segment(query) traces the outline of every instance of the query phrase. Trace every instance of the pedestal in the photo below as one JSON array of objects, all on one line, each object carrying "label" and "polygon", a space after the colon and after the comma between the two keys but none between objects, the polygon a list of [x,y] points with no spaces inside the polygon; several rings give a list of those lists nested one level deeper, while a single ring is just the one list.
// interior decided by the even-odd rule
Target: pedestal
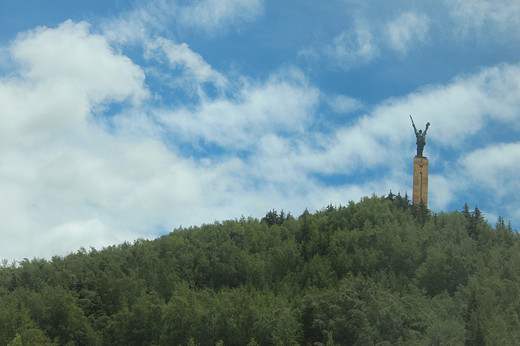
[{"label": "pedestal", "polygon": [[413,182],[413,193],[412,200],[413,204],[418,205],[423,202],[426,208],[428,204],[428,159],[424,157],[417,157],[417,155],[414,159]]}]

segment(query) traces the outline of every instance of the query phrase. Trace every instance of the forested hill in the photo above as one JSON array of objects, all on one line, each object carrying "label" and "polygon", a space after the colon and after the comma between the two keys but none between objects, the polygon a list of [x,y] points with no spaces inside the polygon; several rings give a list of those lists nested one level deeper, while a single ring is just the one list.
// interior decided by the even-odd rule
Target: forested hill
[{"label": "forested hill", "polygon": [[520,344],[520,241],[518,235],[500,219],[494,227],[486,223],[478,210],[435,214],[411,206],[407,198],[391,195],[387,197],[371,197],[339,207],[330,206],[313,214],[305,212],[298,218],[271,210],[262,220],[250,218],[180,229],[152,241],[142,240],[100,250],[93,249],[50,260],[25,260],[16,265],[5,265],[0,270],[0,345],[34,345],[57,344],[80,345],[287,345],[298,344],[383,345],[398,344],[421,345],[507,345]]}]

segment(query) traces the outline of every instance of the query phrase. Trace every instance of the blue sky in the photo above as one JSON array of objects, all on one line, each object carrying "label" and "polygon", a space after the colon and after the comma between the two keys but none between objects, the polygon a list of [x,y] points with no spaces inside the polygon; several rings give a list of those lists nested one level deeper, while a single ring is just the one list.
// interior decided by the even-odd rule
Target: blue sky
[{"label": "blue sky", "polygon": [[518,1],[455,0],[433,1],[266,1],[256,0],[146,1],[0,1],[0,220],[0,258],[15,259],[64,255],[81,247],[100,247],[140,238],[152,238],[177,228],[246,216],[261,217],[272,208],[300,215],[305,209],[318,210],[329,204],[344,205],[364,196],[411,192],[415,138],[408,115],[412,114],[418,127],[431,123],[424,153],[430,160],[429,206],[434,212],[460,210],[467,201],[471,208],[477,205],[493,225],[500,214],[516,228],[520,221],[520,139],[520,5]]}]

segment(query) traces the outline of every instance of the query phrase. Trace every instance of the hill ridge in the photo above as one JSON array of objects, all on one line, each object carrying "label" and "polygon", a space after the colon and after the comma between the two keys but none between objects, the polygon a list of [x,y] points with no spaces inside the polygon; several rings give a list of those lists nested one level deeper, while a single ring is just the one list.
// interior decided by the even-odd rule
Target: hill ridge
[{"label": "hill ridge", "polygon": [[126,344],[204,345],[337,344],[476,344],[501,342],[515,344],[520,342],[520,245],[518,234],[500,218],[494,228],[486,222],[477,208],[471,213],[466,205],[462,212],[434,213],[411,205],[407,197],[390,193],[387,197],[366,197],[345,206],[328,206],[314,213],[305,212],[298,217],[273,210],[260,220],[250,217],[179,229],[153,240],[139,240],[101,249],[82,250],[64,257],[55,256],[51,260],[33,259],[0,269],[0,326],[0,344],[20,342],[24,344]]}]

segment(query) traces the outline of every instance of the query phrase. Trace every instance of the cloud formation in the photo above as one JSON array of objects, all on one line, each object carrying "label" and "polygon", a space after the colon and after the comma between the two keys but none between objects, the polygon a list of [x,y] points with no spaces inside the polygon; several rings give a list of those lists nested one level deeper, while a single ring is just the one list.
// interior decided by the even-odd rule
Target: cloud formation
[{"label": "cloud formation", "polygon": [[131,43],[135,44],[144,39],[156,36],[166,35],[171,36],[191,30],[206,35],[212,36],[226,32],[233,28],[237,29],[246,23],[253,21],[263,15],[264,9],[262,0],[199,0],[186,2],[178,0],[173,1],[157,0],[152,0],[137,5],[132,9],[122,13],[116,18],[107,19],[103,24],[103,30],[110,40],[120,43]]},{"label": "cloud formation", "polygon": [[[411,192],[410,162],[415,152],[415,139],[407,115],[412,113],[419,128],[431,121],[425,152],[430,158],[430,206],[434,211],[453,207],[462,197],[480,193],[496,201],[484,211],[496,216],[505,211],[514,218],[520,205],[509,197],[520,192],[515,175],[520,147],[514,133],[520,126],[520,63],[497,63],[452,76],[449,80],[431,83],[375,101],[366,101],[347,92],[322,88],[312,69],[306,70],[293,61],[261,74],[218,70],[212,62],[217,58],[197,52],[193,45],[170,32],[169,19],[187,30],[223,32],[259,18],[263,12],[263,3],[228,1],[226,9],[217,1],[203,1],[187,4],[156,2],[125,13],[97,29],[85,22],[66,21],[56,27],[39,27],[20,34],[7,48],[8,59],[2,59],[2,71],[8,71],[0,79],[0,189],[4,195],[0,200],[1,230],[0,257],[15,258],[64,254],[84,246],[99,247],[141,237],[153,237],[180,225],[188,226],[247,215],[259,217],[272,208],[298,214],[306,208],[313,211],[331,203],[338,204],[366,195]],[[433,14],[404,9],[370,21],[364,17],[347,24],[311,49],[325,69],[351,71],[374,64],[393,53],[400,60],[435,41]],[[350,83],[356,88],[362,88],[364,77]]]},{"label": "cloud formation", "polygon": [[371,64],[385,54],[393,54],[406,55],[412,47],[424,44],[428,37],[430,19],[425,15],[410,11],[406,11],[383,21],[375,21],[370,19],[362,12],[356,12],[356,18],[350,21],[349,28],[336,35],[329,43],[307,48],[300,51],[300,55],[311,60],[324,60],[336,67],[346,71]]},{"label": "cloud formation", "polygon": [[333,42],[324,48],[324,55],[340,68],[347,70],[354,67],[366,65],[376,58],[379,53],[378,45],[373,40],[371,31],[364,22],[356,22],[356,25],[351,29],[347,31],[344,31],[334,38]]},{"label": "cloud formation", "polygon": [[249,150],[256,145],[258,138],[267,133],[303,133],[311,118],[312,112],[319,99],[319,92],[307,83],[300,71],[290,70],[273,74],[265,83],[249,83],[241,84],[237,93],[231,98],[226,97],[204,100],[194,109],[183,108],[172,110],[162,110],[156,115],[176,137],[188,142],[201,140],[214,143],[229,150]]},{"label": "cloud formation", "polygon": [[387,24],[387,30],[390,48],[402,54],[406,54],[413,45],[421,44],[425,41],[429,26],[428,19],[425,15],[421,15],[411,12],[406,12],[401,14],[394,20]]},{"label": "cloud formation", "polygon": [[200,55],[190,49],[186,43],[177,44],[164,38],[161,37],[150,43],[148,48],[152,50],[146,54],[155,57],[160,49],[165,54],[171,68],[176,69],[178,68],[182,70],[186,79],[181,82],[187,82],[191,80],[196,84],[207,83],[205,82],[212,83],[219,88],[223,88],[227,82],[225,77],[221,74],[213,69]]},{"label": "cloud formation", "polygon": [[193,27],[198,29],[203,28],[207,33],[224,28],[230,25],[239,25],[244,22],[251,21],[263,13],[263,3],[259,0],[204,0],[202,1],[196,1],[187,6],[180,6],[178,9],[180,13],[179,17],[182,24],[187,27]]},{"label": "cloud formation", "polygon": [[486,37],[495,40],[503,40],[505,36],[510,37],[509,35],[503,35],[512,30],[515,31],[520,27],[520,4],[514,0],[507,0],[498,2],[489,0],[477,0],[473,1],[453,0],[446,1],[449,12],[456,24],[456,33],[462,36],[471,36],[475,35],[481,39]]},{"label": "cloud formation", "polygon": [[[126,57],[115,53],[102,36],[90,34],[86,23],[75,23],[68,21],[53,29],[42,27],[21,36],[11,45],[10,51],[18,73],[0,81],[0,102],[2,109],[1,148],[1,189],[6,192],[2,201],[2,218],[6,227],[2,229],[20,244],[29,244],[26,250],[6,247],[2,249],[6,256],[25,254],[47,255],[69,249],[65,242],[56,242],[56,247],[46,249],[39,246],[43,243],[38,235],[42,232],[41,237],[60,229],[66,224],[73,223],[75,229],[88,231],[88,227],[81,227],[82,222],[96,226],[97,230],[107,229],[106,222],[93,213],[92,205],[110,204],[107,198],[111,194],[107,189],[112,174],[116,175],[111,159],[103,154],[116,144],[106,139],[92,123],[92,110],[107,102],[128,102],[135,107],[147,97],[143,71]],[[114,233],[105,235],[105,239],[120,240],[117,228]],[[75,235],[75,245],[79,247],[84,237]],[[103,244],[98,240],[92,239],[94,244]],[[104,141],[107,148],[99,145]]]}]

